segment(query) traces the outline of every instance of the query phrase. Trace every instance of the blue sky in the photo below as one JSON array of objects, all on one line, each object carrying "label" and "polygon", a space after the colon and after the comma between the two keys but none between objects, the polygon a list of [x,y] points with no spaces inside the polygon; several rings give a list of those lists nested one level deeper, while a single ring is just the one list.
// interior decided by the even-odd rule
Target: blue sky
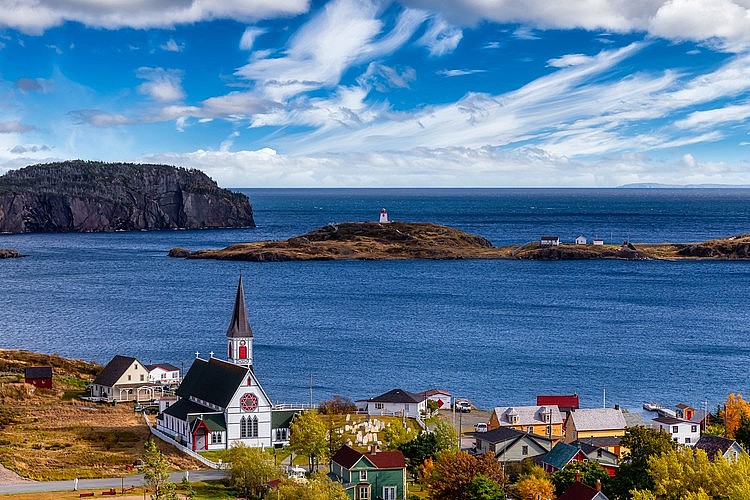
[{"label": "blue sky", "polygon": [[295,0],[0,0],[0,172],[36,163],[76,158],[110,161],[157,162],[202,169],[225,187],[527,186],[611,186],[640,182],[679,184],[750,184],[750,127],[750,1],[746,0],[431,0],[332,0],[326,2]]}]

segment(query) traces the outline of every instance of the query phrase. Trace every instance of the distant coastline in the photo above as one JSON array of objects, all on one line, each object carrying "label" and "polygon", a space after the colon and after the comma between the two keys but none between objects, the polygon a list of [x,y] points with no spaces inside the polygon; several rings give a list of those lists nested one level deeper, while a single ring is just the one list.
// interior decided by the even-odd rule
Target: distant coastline
[{"label": "distant coastline", "polygon": [[616,187],[619,189],[750,189],[750,185],[713,184],[687,184],[683,185],[654,183],[630,183],[622,185]]}]

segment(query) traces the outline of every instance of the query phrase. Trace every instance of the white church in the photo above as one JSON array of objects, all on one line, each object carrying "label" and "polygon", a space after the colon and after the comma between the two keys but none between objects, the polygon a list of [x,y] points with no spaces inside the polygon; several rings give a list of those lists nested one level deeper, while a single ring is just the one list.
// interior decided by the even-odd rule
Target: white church
[{"label": "white church", "polygon": [[256,378],[253,368],[253,333],[248,321],[242,281],[240,276],[231,322],[226,333],[228,361],[219,360],[212,355],[206,361],[197,356],[176,392],[178,399],[163,410],[157,417],[157,429],[195,451],[203,451],[229,448],[237,442],[252,447],[279,447],[288,443],[289,425],[292,419],[301,409],[274,409],[270,399]]}]

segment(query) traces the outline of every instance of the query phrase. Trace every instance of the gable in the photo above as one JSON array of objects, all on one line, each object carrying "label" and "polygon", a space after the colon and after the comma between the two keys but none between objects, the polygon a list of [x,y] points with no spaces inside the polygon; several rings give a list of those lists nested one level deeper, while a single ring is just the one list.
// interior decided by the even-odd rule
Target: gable
[{"label": "gable", "polygon": [[136,375],[144,374],[146,379],[148,374],[144,366],[139,363],[135,358],[120,355],[116,355],[105,367],[99,375],[95,379],[93,383],[107,387],[112,387],[119,383],[136,382],[140,382],[139,376],[129,381],[125,380],[127,372],[131,372],[131,376]]},{"label": "gable", "polygon": [[196,358],[185,376],[176,393],[179,397],[186,398],[192,397],[205,401],[223,408],[227,407],[242,384],[246,382],[246,377],[252,373],[248,368],[214,358],[207,360]]},{"label": "gable", "polygon": [[240,406],[240,400],[246,393],[251,392],[257,397],[258,401],[257,408],[267,408],[272,406],[271,401],[258,381],[253,371],[248,369],[247,374],[236,388],[228,403],[222,406],[235,408]]}]

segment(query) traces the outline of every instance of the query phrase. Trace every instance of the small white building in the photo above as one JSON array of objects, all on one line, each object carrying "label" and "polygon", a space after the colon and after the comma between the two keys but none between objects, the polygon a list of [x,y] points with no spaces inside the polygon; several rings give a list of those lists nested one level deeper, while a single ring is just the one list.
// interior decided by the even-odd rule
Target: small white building
[{"label": "small white building", "polygon": [[604,245],[604,240],[599,238],[595,238],[593,239],[592,240],[592,244],[595,245]]},{"label": "small white building", "polygon": [[159,364],[155,364],[145,365],[145,367],[148,371],[148,381],[155,383],[159,383],[165,385],[178,384],[180,380],[180,369],[168,363],[161,363]]},{"label": "small white building", "polygon": [[91,392],[92,397],[108,401],[152,401],[163,394],[162,384],[155,384],[149,381],[147,368],[135,358],[119,355],[115,355],[92,383]]},{"label": "small white building", "polygon": [[580,235],[575,239],[575,243],[578,245],[586,245],[587,243],[587,239],[584,235]]},{"label": "small white building", "polygon": [[700,426],[696,423],[672,417],[660,417],[653,419],[655,426],[671,435],[673,441],[681,445],[694,446],[700,438]]},{"label": "small white building", "polygon": [[385,208],[383,208],[380,213],[379,220],[380,223],[389,223],[390,221],[388,215],[388,214]]},{"label": "small white building", "polygon": [[438,409],[447,409],[451,408],[452,400],[451,394],[447,391],[439,389],[431,389],[420,394],[425,397],[426,400],[431,400],[436,402],[438,406]]},{"label": "small white building", "polygon": [[557,236],[541,236],[540,241],[541,246],[559,246],[560,244],[560,238]]},{"label": "small white building", "polygon": [[366,411],[368,415],[374,416],[379,415],[401,416],[409,418],[419,418],[422,413],[426,412],[426,398],[421,394],[413,393],[400,389],[394,389],[381,395],[365,400],[358,400],[356,403],[359,410]]}]

